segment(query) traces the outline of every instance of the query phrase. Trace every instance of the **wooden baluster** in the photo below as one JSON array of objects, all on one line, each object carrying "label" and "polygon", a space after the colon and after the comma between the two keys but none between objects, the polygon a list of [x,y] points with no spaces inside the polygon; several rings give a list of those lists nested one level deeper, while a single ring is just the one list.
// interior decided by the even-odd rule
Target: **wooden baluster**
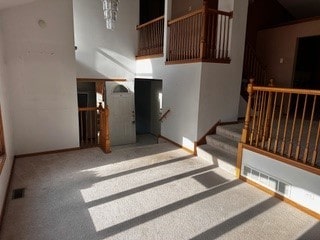
[{"label": "wooden baluster", "polygon": [[207,45],[206,39],[207,33],[207,22],[208,8],[208,4],[207,0],[203,0],[203,4],[202,19],[203,19],[201,31],[201,35],[200,50],[200,59],[206,59]]},{"label": "wooden baluster", "polygon": [[84,138],[83,127],[84,129],[83,120],[83,112],[81,111],[79,112],[80,120],[80,143],[81,141],[80,145],[83,146],[84,142]]},{"label": "wooden baluster", "polygon": [[92,111],[90,110],[88,111],[89,119],[89,135],[88,133],[90,145],[91,147],[93,144],[92,134],[93,130],[92,119],[93,121],[92,116]]},{"label": "wooden baluster", "polygon": [[285,150],[285,146],[287,131],[288,126],[289,114],[290,109],[291,105],[291,99],[292,95],[290,92],[289,97],[287,108],[286,116],[285,125],[284,129],[282,142],[281,145],[281,149],[280,154],[283,156]]},{"label": "wooden baluster", "polygon": [[257,113],[259,101],[260,91],[257,91],[255,95],[254,109],[253,118],[253,122],[252,124],[250,137],[249,144],[251,145],[253,144],[254,136],[255,138],[256,125]]},{"label": "wooden baluster", "polygon": [[305,95],[305,99],[304,104],[303,113],[301,121],[299,134],[297,147],[296,148],[295,160],[298,160],[299,158],[300,151],[301,145],[301,141],[303,130],[304,121],[306,109],[306,107],[308,95]]},{"label": "wooden baluster", "polygon": [[[267,105],[265,121],[264,126],[262,142],[262,148],[264,148],[264,145],[265,141],[268,137],[270,130],[271,117],[272,113],[271,111],[272,109],[272,102],[273,94],[270,90],[268,93],[268,96]],[[273,84],[274,80],[272,79],[270,79],[269,87],[273,87]]]},{"label": "wooden baluster", "polygon": [[273,131],[274,120],[276,109],[277,98],[278,94],[276,92],[275,95],[273,105],[273,109],[270,128],[271,129],[269,135],[267,147],[267,151],[270,151],[272,139],[272,135]]},{"label": "wooden baluster", "polygon": [[257,130],[258,128],[255,144],[255,146],[258,147],[258,144],[262,137],[261,127],[262,127],[263,116],[265,100],[266,96],[266,92],[264,91],[262,91],[262,95],[260,104],[259,105],[259,116],[258,125]]},{"label": "wooden baluster", "polygon": [[202,20],[202,15],[199,15],[198,18],[198,29],[199,31],[197,35],[197,43],[195,47],[196,47],[197,53],[197,58],[201,58],[200,50],[201,48],[201,30],[202,26],[203,22],[202,24],[203,18]]},{"label": "wooden baluster", "polygon": [[247,143],[248,136],[248,132],[250,119],[250,115],[252,102],[253,90],[253,79],[250,79],[250,83],[248,85],[247,90],[249,95],[248,98],[248,102],[246,112],[244,127],[242,131],[241,142],[242,143]]},{"label": "wooden baluster", "polygon": [[275,140],[273,152],[275,153],[277,152],[279,137],[280,128],[282,115],[283,106],[284,98],[284,93],[282,93],[281,101],[280,106],[278,121],[276,134],[276,138]]},{"label": "wooden baluster", "polygon": [[290,140],[289,144],[288,153],[288,157],[291,158],[293,145],[293,140],[295,129],[296,120],[297,116],[298,107],[300,96],[298,93],[297,97],[295,109],[294,117],[292,125]]},{"label": "wooden baluster", "polygon": [[312,157],[311,165],[314,166],[315,166],[318,153],[319,142],[320,136],[320,120],[318,123],[318,128],[316,137],[315,142],[315,144]]},{"label": "wooden baluster", "polygon": [[227,19],[228,23],[227,30],[227,37],[226,52],[226,58],[229,58],[229,41],[230,35],[229,37],[230,33],[230,22],[231,20],[230,15]]},{"label": "wooden baluster", "polygon": [[98,137],[97,132],[97,110],[95,110],[94,113],[94,135],[95,133],[94,137],[95,141],[94,142],[96,147],[97,145],[97,135]]},{"label": "wooden baluster", "polygon": [[312,110],[310,121],[309,125],[307,138],[304,154],[303,158],[303,162],[306,163],[308,157],[310,142],[311,133],[312,127],[314,116],[316,102],[317,96],[314,96],[314,98]]}]

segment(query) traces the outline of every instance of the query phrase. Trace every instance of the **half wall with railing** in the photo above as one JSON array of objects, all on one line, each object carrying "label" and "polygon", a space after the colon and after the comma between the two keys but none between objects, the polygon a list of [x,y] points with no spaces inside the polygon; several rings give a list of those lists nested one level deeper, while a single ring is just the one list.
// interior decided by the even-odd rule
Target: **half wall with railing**
[{"label": "half wall with railing", "polygon": [[140,58],[148,56],[149,57],[153,57],[162,56],[163,54],[164,29],[164,16],[162,16],[157,18],[143,24],[137,26],[137,28],[136,28],[139,32],[139,42],[137,58]]},{"label": "half wall with railing", "polygon": [[249,95],[247,108],[244,127],[241,140],[242,143],[261,150],[272,153],[280,157],[288,160],[288,163],[310,171],[320,173],[320,156],[319,151],[320,129],[320,90],[314,90],[268,87],[254,86],[252,78],[247,90]]},{"label": "half wall with railing", "polygon": [[169,45],[168,49],[167,63],[172,63],[195,62],[199,61],[206,62],[213,62],[230,63],[230,43],[232,18],[233,14],[232,12],[226,12],[208,8],[206,3],[202,8],[183,16],[172,20],[168,22],[169,32]]}]

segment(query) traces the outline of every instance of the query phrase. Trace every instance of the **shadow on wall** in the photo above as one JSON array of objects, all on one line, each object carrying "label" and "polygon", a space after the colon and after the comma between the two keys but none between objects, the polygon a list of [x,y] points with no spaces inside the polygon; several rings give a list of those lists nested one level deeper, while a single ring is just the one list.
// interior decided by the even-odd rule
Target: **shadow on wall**
[{"label": "shadow on wall", "polygon": [[81,76],[77,76],[80,77],[85,77],[90,76],[90,77],[94,76],[94,78],[103,79],[108,78],[104,75],[103,75],[97,71],[92,68],[91,68],[83,63],[77,60],[76,62],[77,66],[77,70],[78,69]]},{"label": "shadow on wall", "polygon": [[[106,58],[110,60],[114,63],[122,68],[128,72],[132,74],[135,74],[135,71],[134,71],[124,64],[114,57],[110,55],[110,54],[105,51],[101,49],[97,48],[96,51],[98,53]],[[123,56],[122,55],[120,58],[119,56],[119,60],[121,57],[124,58],[128,59],[125,61],[133,61],[129,59]],[[114,53],[117,54],[119,53]]]}]

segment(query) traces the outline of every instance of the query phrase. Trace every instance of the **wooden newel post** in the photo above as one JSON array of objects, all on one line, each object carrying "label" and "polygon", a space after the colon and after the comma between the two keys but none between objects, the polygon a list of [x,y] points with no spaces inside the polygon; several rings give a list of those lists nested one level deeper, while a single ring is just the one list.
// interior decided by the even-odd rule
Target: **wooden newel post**
[{"label": "wooden newel post", "polygon": [[254,79],[250,79],[250,83],[248,85],[247,90],[249,97],[248,95],[248,100],[246,112],[244,127],[242,131],[241,142],[242,143],[247,143],[248,135],[249,126],[250,118],[251,108],[252,104],[253,92],[253,85]]},{"label": "wooden newel post", "polygon": [[110,145],[109,130],[109,123],[108,119],[109,115],[109,110],[107,106],[104,108],[103,108],[101,103],[99,103],[99,107],[98,107],[100,115],[100,130],[99,141],[101,149],[106,153],[110,153],[111,151]]},{"label": "wooden newel post", "polygon": [[206,58],[207,44],[206,39],[207,33],[207,29],[208,21],[207,23],[208,13],[208,1],[206,0],[203,1],[202,19],[202,25],[200,43],[200,57],[201,59],[205,59]]}]

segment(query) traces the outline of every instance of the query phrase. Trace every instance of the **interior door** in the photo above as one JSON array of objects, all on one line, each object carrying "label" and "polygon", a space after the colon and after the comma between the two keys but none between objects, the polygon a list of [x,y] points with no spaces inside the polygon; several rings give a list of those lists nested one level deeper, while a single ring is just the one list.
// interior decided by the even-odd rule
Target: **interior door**
[{"label": "interior door", "polygon": [[134,99],[133,93],[127,88],[123,86],[119,88],[119,85],[107,83],[107,104],[109,107],[110,139],[112,146],[119,145],[130,144],[136,142],[135,127]]}]

